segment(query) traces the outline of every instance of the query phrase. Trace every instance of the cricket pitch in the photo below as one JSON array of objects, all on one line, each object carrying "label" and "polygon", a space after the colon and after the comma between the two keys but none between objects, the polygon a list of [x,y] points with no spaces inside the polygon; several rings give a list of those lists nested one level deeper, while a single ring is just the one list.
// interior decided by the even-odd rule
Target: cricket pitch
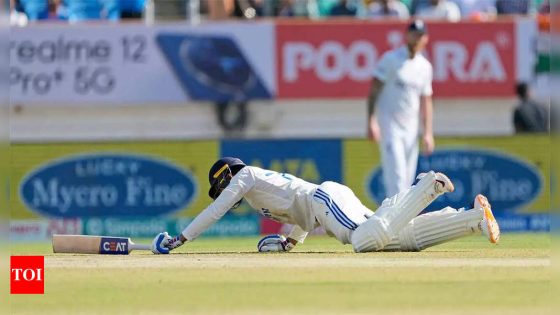
[{"label": "cricket pitch", "polygon": [[169,255],[156,256],[148,252],[135,252],[129,256],[53,254],[49,244],[13,244],[12,255],[45,255],[45,295],[10,296],[12,314],[300,314],[526,314],[549,313],[548,298],[550,255],[550,241],[547,234],[503,234],[500,245],[494,246],[481,237],[472,237],[435,247],[419,253],[399,253],[395,252],[354,254],[350,246],[343,246],[326,237],[311,237],[290,253],[256,254],[257,238],[201,239],[186,245]]}]

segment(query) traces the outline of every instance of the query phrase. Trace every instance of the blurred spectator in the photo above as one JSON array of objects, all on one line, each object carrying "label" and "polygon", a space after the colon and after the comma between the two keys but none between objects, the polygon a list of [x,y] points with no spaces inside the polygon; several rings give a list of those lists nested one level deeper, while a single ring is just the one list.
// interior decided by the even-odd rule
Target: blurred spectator
[{"label": "blurred spectator", "polygon": [[369,5],[368,10],[368,16],[374,18],[397,18],[402,20],[407,19],[410,17],[408,10],[405,4],[397,0],[377,0]]},{"label": "blurred spectator", "polygon": [[62,0],[65,7],[68,19],[71,22],[76,22],[103,19],[114,20],[119,20],[120,17],[119,0]]},{"label": "blurred spectator", "polygon": [[31,21],[46,19],[48,18],[49,5],[48,0],[20,0],[18,1],[22,11],[26,14],[28,20]]},{"label": "blurred spectator", "polygon": [[251,19],[262,16],[274,16],[278,15],[281,5],[286,0],[206,0],[200,4],[203,5],[207,5],[208,13],[208,17],[213,20],[226,19],[231,17],[245,19]]},{"label": "blurred spectator", "polygon": [[535,9],[532,5],[532,0],[497,0],[496,5],[497,13],[502,15],[523,14],[523,15],[528,14],[534,13]]},{"label": "blurred spectator", "polygon": [[544,0],[540,5],[539,10],[538,10],[540,14],[550,14],[550,1],[548,0]]},{"label": "blurred spectator", "polygon": [[233,5],[233,11],[230,15],[234,17],[248,19],[252,19],[258,16],[262,16],[262,0],[234,0]]},{"label": "blurred spectator", "polygon": [[452,22],[456,22],[461,19],[461,15],[458,5],[450,1],[446,0],[430,0],[430,5],[428,6],[422,7],[417,11],[416,16],[423,19],[430,20],[446,20]]},{"label": "blurred spectator", "polygon": [[113,21],[117,21],[119,20],[121,16],[120,3],[121,0],[100,0],[102,8],[101,15],[103,19],[105,19]]},{"label": "blurred spectator", "polygon": [[10,0],[9,4],[10,6],[10,25],[23,27],[23,26],[27,25],[28,21],[28,19],[26,15],[22,12],[23,10],[20,5],[18,0]]},{"label": "blurred spectator", "polygon": [[357,8],[348,0],[339,0],[338,3],[331,8],[329,14],[331,16],[356,16],[357,12]]},{"label": "blurred spectator", "polygon": [[399,0],[399,2],[403,3],[407,8],[409,13],[410,13],[410,9],[412,4],[412,0]]},{"label": "blurred spectator", "polygon": [[221,0],[209,1],[207,0],[208,10],[208,15],[209,19],[213,20],[217,20],[227,18],[229,15],[230,10],[231,12],[231,7],[226,0]]},{"label": "blurred spectator", "polygon": [[294,8],[293,9],[294,4],[294,0],[281,0],[278,6],[278,10],[277,15],[280,16],[291,16],[295,15]]},{"label": "blurred spectator", "polygon": [[548,132],[548,110],[543,106],[539,104],[534,100],[533,100],[529,86],[525,83],[519,83],[516,87],[516,91],[520,102],[514,110],[513,120],[516,133],[544,132]]},{"label": "blurred spectator", "polygon": [[317,3],[320,16],[326,16],[324,17],[330,16],[332,8],[338,5],[339,4],[339,0],[318,0]]},{"label": "blurred spectator", "polygon": [[456,4],[458,4],[461,11],[461,14],[463,17],[477,20],[490,20],[495,18],[497,13],[496,6],[496,0],[462,0]]},{"label": "blurred spectator", "polygon": [[282,0],[280,3],[280,9],[278,15],[281,16],[295,16],[300,17],[319,18],[319,8],[317,0]]},{"label": "blurred spectator", "polygon": [[431,5],[430,2],[432,0],[408,0],[408,2],[402,1],[400,1],[404,3],[409,7],[409,11],[411,15],[416,15],[419,10],[422,9]]},{"label": "blurred spectator", "polygon": [[119,0],[120,16],[121,19],[134,19],[141,18],[146,4],[146,0]]}]

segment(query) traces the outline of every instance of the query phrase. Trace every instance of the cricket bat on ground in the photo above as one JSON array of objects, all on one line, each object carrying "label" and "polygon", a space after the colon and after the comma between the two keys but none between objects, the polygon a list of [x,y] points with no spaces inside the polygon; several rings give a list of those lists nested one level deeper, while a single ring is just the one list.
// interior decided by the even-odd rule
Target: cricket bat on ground
[{"label": "cricket bat on ground", "polygon": [[121,237],[103,236],[75,235],[62,235],[54,234],[52,237],[53,253],[68,253],[91,254],[127,255],[133,250],[151,250],[151,246],[143,244],[136,244],[132,242],[130,238]]}]

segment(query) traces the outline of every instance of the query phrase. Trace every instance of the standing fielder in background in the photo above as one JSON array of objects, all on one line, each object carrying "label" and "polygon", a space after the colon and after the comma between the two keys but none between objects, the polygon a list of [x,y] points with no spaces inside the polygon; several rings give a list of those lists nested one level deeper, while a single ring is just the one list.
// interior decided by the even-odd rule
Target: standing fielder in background
[{"label": "standing fielder in background", "polygon": [[484,196],[478,195],[474,202],[474,208],[469,210],[457,210],[450,207],[418,216],[418,214],[440,195],[455,190],[452,183],[444,174],[431,172],[418,175],[418,182],[413,186],[390,198],[385,199],[375,213],[363,205],[349,188],[337,183],[328,181],[318,185],[307,182],[294,176],[247,165],[237,158],[222,158],[213,165],[209,172],[210,189],[208,194],[214,201],[205,209],[177,236],[172,238],[165,232],[158,234],[152,243],[152,251],[156,254],[167,254],[171,250],[195,239],[223,216],[226,212],[240,204],[243,199],[265,216],[278,222],[292,224],[293,228],[286,238],[280,235],[269,235],[260,240],[257,246],[260,252],[279,251],[289,251],[298,243],[303,243],[308,233],[317,227],[322,226],[330,236],[334,237],[344,244],[351,244],[356,252],[367,252],[383,250],[408,251],[418,251],[428,247],[469,235],[482,233],[493,243],[497,243],[500,235],[499,227],[493,216],[490,205]]},{"label": "standing fielder in background", "polygon": [[408,26],[406,37],[407,44],[384,54],[375,69],[368,99],[368,136],[380,145],[384,185],[387,198],[407,189],[413,182],[415,178],[418,158],[418,147],[419,121],[421,116],[423,131],[423,152],[431,155],[435,146],[432,127],[432,67],[428,60],[421,54],[428,41],[427,29],[422,21],[416,20]]}]

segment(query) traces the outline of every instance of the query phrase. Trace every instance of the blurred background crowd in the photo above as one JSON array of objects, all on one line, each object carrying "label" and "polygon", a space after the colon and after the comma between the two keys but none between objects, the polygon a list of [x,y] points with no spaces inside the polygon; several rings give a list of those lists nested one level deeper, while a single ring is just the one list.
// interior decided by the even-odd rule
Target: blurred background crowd
[{"label": "blurred background crowd", "polygon": [[168,20],[186,19],[197,21],[204,19],[225,19],[232,18],[249,19],[273,17],[290,17],[316,19],[339,17],[354,17],[364,19],[408,19],[413,16],[429,20],[443,20],[453,22],[464,20],[486,21],[495,19],[503,15],[529,15],[548,14],[550,10],[549,0],[10,0],[12,25],[23,25],[37,21],[50,20],[76,22],[100,19],[104,20],[117,21],[125,19]]}]

